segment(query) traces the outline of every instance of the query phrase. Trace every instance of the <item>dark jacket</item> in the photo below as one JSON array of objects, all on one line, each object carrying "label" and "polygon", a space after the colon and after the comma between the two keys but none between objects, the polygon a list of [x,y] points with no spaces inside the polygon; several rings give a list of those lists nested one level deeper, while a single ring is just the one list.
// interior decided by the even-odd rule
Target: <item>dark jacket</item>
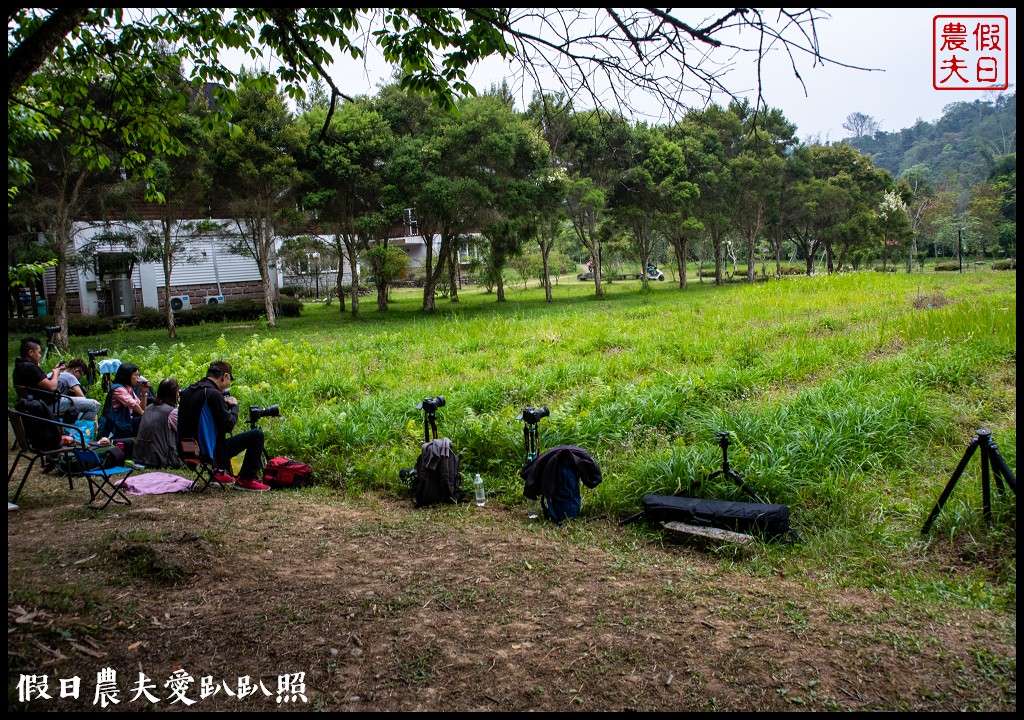
[{"label": "dark jacket", "polygon": [[178,409],[178,438],[196,439],[199,443],[202,458],[220,468],[230,468],[230,459],[227,453],[226,436],[233,431],[238,419],[238,406],[228,404],[219,388],[208,378],[204,378],[181,392]]},{"label": "dark jacket", "polygon": [[602,481],[601,471],[596,462],[588,452],[576,446],[556,446],[540,455],[521,470],[520,475],[525,481],[524,496],[530,499],[536,499],[542,496],[551,497],[551,490],[545,490],[554,487],[558,480],[558,469],[564,465],[573,469],[581,482],[591,488],[597,487]]}]

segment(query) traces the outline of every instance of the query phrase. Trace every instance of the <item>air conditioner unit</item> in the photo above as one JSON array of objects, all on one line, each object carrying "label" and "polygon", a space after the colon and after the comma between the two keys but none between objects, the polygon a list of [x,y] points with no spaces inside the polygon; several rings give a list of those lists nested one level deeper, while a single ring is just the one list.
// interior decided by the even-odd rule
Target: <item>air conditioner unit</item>
[{"label": "air conditioner unit", "polygon": [[186,295],[180,296],[170,296],[170,302],[172,311],[176,312],[187,311],[192,309],[190,297]]},{"label": "air conditioner unit", "polygon": [[207,305],[223,304],[225,301],[224,296],[220,295],[215,296],[206,296],[205,301]]}]

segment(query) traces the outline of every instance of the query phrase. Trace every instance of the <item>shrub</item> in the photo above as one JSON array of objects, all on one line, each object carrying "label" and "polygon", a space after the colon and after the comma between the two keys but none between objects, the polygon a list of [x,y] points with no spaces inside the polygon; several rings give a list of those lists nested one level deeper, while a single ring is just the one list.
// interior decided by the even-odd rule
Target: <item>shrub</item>
[{"label": "shrub", "polygon": [[280,315],[283,317],[300,317],[303,304],[301,301],[295,298],[287,297],[281,297],[279,305],[280,307]]},{"label": "shrub", "polygon": [[781,268],[781,274],[784,276],[788,276],[801,275],[805,273],[805,269],[797,266],[787,265],[783,265]]},{"label": "shrub", "polygon": [[118,329],[122,324],[126,322],[126,318],[121,317],[80,315],[68,315],[68,331],[69,335],[81,336],[94,335],[112,332]]},{"label": "shrub", "polygon": [[1015,263],[1015,259],[1009,259],[1003,260],[996,261],[992,263],[992,270],[1015,270],[1016,266]]},{"label": "shrub", "polygon": [[166,326],[166,320],[164,311],[146,307],[142,307],[137,310],[134,324],[137,329],[158,329]]},{"label": "shrub", "polygon": [[960,267],[959,263],[955,262],[945,262],[941,263],[937,263],[935,266],[935,271],[958,271]]}]

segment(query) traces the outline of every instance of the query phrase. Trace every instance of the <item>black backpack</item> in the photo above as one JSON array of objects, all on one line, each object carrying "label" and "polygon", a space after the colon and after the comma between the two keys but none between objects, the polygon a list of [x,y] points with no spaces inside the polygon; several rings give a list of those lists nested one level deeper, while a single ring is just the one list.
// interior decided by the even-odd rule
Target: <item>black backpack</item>
[{"label": "black backpack", "polygon": [[[16,411],[32,416],[24,418],[24,424],[26,433],[30,446],[38,452],[43,452],[55,450],[61,447],[62,428],[52,423],[57,421],[49,405],[37,399],[30,397],[19,399],[15,406]],[[51,422],[40,422],[32,418],[37,418]]]},{"label": "black backpack", "polygon": [[432,440],[423,444],[421,453],[417,460],[414,476],[415,507],[423,507],[440,503],[457,503],[462,501],[461,478],[459,474],[460,458],[451,448],[451,442],[446,438]]}]

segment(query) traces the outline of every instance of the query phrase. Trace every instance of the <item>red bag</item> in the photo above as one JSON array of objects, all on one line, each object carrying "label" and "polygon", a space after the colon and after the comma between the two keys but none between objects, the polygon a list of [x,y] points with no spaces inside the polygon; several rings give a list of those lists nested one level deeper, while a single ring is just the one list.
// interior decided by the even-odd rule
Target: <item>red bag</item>
[{"label": "red bag", "polygon": [[264,470],[264,483],[268,484],[272,489],[282,489],[306,487],[312,483],[312,469],[310,465],[283,456],[279,456],[270,460]]}]

